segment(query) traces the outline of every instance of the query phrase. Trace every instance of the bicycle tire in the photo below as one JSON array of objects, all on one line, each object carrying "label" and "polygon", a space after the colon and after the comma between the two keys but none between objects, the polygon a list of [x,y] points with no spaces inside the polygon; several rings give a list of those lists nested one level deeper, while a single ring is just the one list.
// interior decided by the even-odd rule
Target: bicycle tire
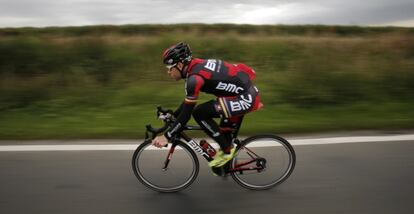
[{"label": "bicycle tire", "polygon": [[[151,140],[147,140],[138,146],[133,155],[132,162],[132,167],[135,175],[139,181],[147,187],[155,191],[165,193],[171,193],[181,191],[188,187],[194,182],[198,175],[199,171],[199,161],[194,151],[185,143],[181,141],[177,142],[177,147],[181,147],[189,156],[189,157],[193,162],[193,168],[190,176],[181,184],[176,186],[168,187],[163,187],[155,184],[148,180],[145,175],[144,176],[139,168],[139,160],[142,153],[151,143]],[[174,160],[174,154],[170,163]],[[163,157],[167,159],[167,154]],[[147,164],[153,164],[151,163],[144,163]]]},{"label": "bicycle tire", "polygon": [[[246,139],[241,142],[241,146],[238,147],[234,158],[231,163],[231,168],[235,168],[236,164],[242,148],[246,147],[252,150],[258,150],[255,148],[249,148],[249,144],[256,142],[262,139],[270,139],[274,140],[282,145],[286,152],[289,157],[289,162],[285,170],[281,176],[273,181],[267,184],[263,184],[259,185],[250,183],[242,178],[242,174],[238,172],[234,172],[230,173],[233,179],[240,185],[248,189],[255,190],[262,190],[269,189],[278,185],[285,181],[289,177],[293,171],[295,166],[296,160],[296,156],[295,152],[293,148],[289,142],[283,138],[276,135],[270,134],[261,134],[263,135],[258,135],[250,137]],[[268,170],[270,169],[265,169]]]}]

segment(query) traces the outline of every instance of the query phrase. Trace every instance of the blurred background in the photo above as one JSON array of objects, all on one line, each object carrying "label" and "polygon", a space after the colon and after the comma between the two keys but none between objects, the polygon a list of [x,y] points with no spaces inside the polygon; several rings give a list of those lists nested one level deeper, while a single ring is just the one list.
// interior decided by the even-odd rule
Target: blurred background
[{"label": "blurred background", "polygon": [[[194,57],[223,59],[232,63],[242,62],[254,68],[257,73],[255,82],[261,92],[265,108],[246,117],[241,131],[244,135],[267,132],[278,133],[303,133],[360,130],[394,130],[414,128],[414,30],[410,10],[414,4],[404,0],[393,2],[382,1],[377,5],[370,7],[361,4],[349,15],[353,1],[346,7],[322,0],[313,2],[297,1],[293,6],[283,1],[266,1],[260,7],[244,1],[238,3],[223,1],[227,9],[201,2],[190,6],[183,0],[174,5],[164,5],[162,1],[113,3],[116,7],[103,0],[96,3],[96,7],[85,7],[81,10],[76,10],[75,6],[64,7],[67,2],[53,3],[48,1],[28,2],[22,0],[1,3],[0,40],[0,139],[63,139],[86,138],[142,138],[145,124],[162,125],[155,119],[155,107],[159,105],[174,110],[184,98],[184,81],[176,82],[169,78],[161,61],[161,55],[164,49],[180,41],[188,42],[192,48]],[[92,4],[77,0],[74,5],[87,6]],[[214,97],[203,94],[200,102],[207,101]],[[179,7],[193,12],[173,13]],[[207,12],[214,12],[217,16],[207,16]],[[27,13],[27,7],[38,8]],[[202,24],[180,24],[189,22]],[[204,9],[210,5],[211,11]]]},{"label": "blurred background", "polygon": [[[206,24],[178,24],[174,25],[143,25],[25,28],[0,28],[0,139],[83,138],[131,138],[142,137],[144,124],[161,125],[155,118],[155,106],[160,105],[174,110],[184,97],[184,82],[170,79],[161,61],[162,50],[179,41],[187,41],[191,46],[195,57],[224,59],[232,63],[243,62],[253,67],[257,71],[256,83],[262,94],[265,108],[246,117],[241,133],[269,132],[284,133],[371,129],[405,129],[414,127],[414,29],[393,27],[323,26],[319,25],[309,26]],[[202,102],[214,98],[202,94]]]}]

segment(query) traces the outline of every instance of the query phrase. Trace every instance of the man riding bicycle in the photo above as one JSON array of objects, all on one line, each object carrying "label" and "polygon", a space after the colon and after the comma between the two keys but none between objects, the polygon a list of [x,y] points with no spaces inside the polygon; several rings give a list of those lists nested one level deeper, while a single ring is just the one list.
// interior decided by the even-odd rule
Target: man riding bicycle
[{"label": "man riding bicycle", "polygon": [[[231,64],[221,60],[215,59],[206,59],[193,58],[191,50],[188,44],[181,42],[166,49],[163,53],[163,62],[166,66],[168,70],[168,74],[177,81],[184,78],[186,82],[186,96],[183,102],[174,113],[176,120],[172,126],[167,130],[163,136],[156,137],[152,142],[153,145],[160,148],[164,146],[178,133],[182,130],[190,119],[192,114],[196,121],[210,137],[214,139],[220,146],[221,150],[215,155],[213,160],[209,163],[209,167],[220,167],[224,165],[233,158],[235,150],[232,145],[230,131],[231,129],[240,125],[242,116],[247,113],[260,109],[263,105],[260,101],[259,91],[252,82],[255,76],[255,71],[251,68],[244,64]],[[211,100],[196,106],[198,96],[200,91],[217,96],[217,99]],[[212,118],[222,118],[219,126]]]}]

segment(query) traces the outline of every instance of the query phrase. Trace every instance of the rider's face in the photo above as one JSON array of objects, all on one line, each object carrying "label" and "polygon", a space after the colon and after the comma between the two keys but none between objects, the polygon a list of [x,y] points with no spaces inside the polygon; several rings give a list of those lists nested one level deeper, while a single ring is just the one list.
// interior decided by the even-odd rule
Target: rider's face
[{"label": "rider's face", "polygon": [[170,76],[171,77],[177,81],[181,79],[182,79],[181,74],[177,67],[181,67],[180,63],[178,63],[178,64],[169,68],[166,69],[168,69],[167,72]]}]

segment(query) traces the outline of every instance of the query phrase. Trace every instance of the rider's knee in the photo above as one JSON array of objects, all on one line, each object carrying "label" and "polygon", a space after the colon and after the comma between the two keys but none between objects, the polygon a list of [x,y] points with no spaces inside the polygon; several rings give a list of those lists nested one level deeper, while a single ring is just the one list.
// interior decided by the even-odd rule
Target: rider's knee
[{"label": "rider's knee", "polygon": [[192,114],[194,119],[197,121],[205,120],[219,116],[216,110],[215,109],[214,102],[210,101],[196,106],[194,109]]}]

